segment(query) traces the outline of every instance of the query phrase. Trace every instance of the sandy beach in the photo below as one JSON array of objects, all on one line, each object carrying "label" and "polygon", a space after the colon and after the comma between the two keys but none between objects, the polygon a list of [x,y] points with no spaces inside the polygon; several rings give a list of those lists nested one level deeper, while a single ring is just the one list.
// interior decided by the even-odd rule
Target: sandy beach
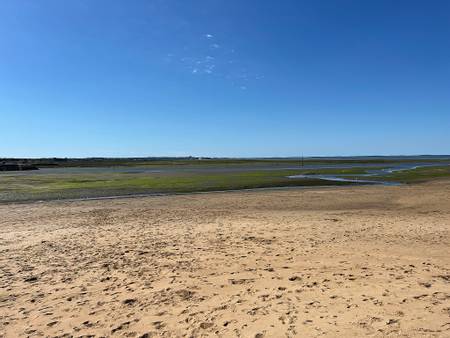
[{"label": "sandy beach", "polygon": [[409,186],[387,187],[382,186],[275,190],[202,194],[93,201],[14,204],[0,206],[0,337],[219,337],[385,337],[450,337],[450,180]]}]

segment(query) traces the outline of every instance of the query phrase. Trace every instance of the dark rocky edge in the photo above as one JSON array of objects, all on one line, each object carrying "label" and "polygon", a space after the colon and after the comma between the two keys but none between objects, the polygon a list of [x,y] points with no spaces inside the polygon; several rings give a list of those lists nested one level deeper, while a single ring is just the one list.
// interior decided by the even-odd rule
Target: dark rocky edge
[{"label": "dark rocky edge", "polygon": [[28,164],[14,163],[0,163],[0,171],[22,171],[35,170],[39,170],[39,168],[33,165]]}]

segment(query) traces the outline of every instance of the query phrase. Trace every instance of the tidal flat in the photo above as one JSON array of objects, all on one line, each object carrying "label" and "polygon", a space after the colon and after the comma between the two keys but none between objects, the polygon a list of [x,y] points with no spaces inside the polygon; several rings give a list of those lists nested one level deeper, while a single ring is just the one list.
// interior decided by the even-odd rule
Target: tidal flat
[{"label": "tidal flat", "polygon": [[[332,186],[363,184],[404,184],[424,182],[440,178],[450,177],[450,158],[378,158],[312,159],[301,160],[283,159],[239,160],[240,159],[130,161],[95,160],[52,162],[36,161],[32,164],[41,167],[37,171],[12,171],[0,173],[0,203],[53,200],[93,198],[123,196],[136,196],[158,194],[172,194],[251,189]],[[109,166],[93,166],[102,163]]]}]

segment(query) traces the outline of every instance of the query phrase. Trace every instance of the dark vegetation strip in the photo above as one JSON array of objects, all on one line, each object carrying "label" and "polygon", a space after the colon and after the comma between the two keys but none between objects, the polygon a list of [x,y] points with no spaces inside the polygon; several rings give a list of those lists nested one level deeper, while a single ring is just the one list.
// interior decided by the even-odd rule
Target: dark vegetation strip
[{"label": "dark vegetation strip", "polygon": [[59,167],[100,167],[123,166],[133,167],[138,166],[213,166],[270,165],[278,166],[287,165],[299,165],[354,164],[385,164],[415,162],[421,163],[430,162],[450,162],[450,155],[442,156],[391,157],[340,157],[336,158],[318,157],[310,157],[302,159],[298,158],[210,158],[188,157],[174,158],[162,157],[140,158],[48,158],[35,159],[0,158],[0,167],[4,167],[14,165],[42,168]]}]

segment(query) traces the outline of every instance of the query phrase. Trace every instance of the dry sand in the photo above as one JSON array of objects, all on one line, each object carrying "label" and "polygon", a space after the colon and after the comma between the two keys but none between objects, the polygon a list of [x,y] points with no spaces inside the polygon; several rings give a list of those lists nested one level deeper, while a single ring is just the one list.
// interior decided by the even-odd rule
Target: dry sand
[{"label": "dry sand", "polygon": [[358,187],[202,194],[179,196],[79,202],[58,202],[0,205],[0,337],[40,336],[204,337],[209,336],[232,337],[358,337],[367,336],[450,337],[450,181],[442,181],[422,185],[395,187]]}]

